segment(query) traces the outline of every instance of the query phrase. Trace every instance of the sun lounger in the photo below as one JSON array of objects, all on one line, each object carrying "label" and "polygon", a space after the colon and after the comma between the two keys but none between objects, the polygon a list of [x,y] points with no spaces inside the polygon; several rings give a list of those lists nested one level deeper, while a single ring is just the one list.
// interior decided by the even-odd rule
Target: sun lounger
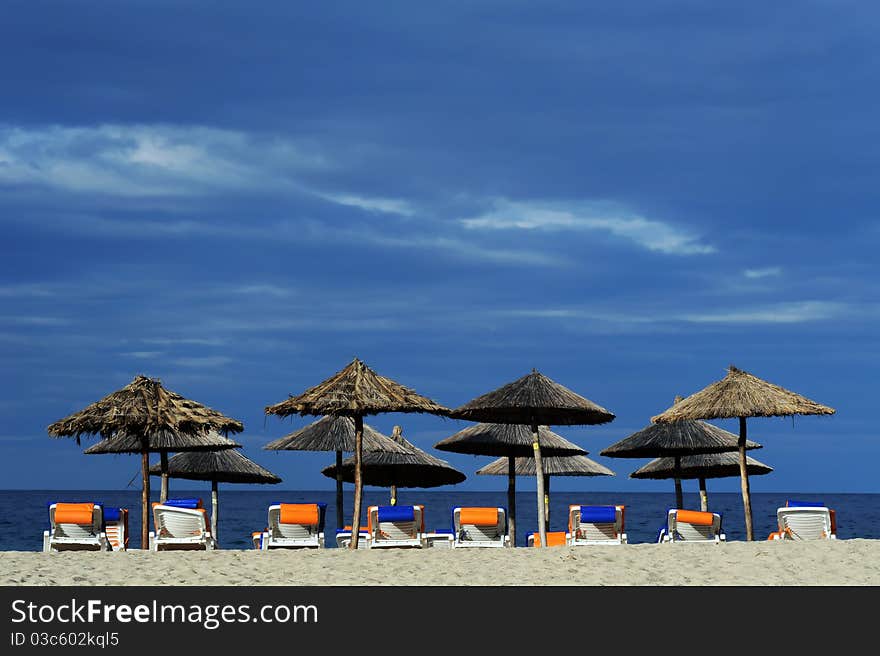
[{"label": "sun lounger", "polygon": [[836,512],[820,502],[809,502],[788,500],[785,506],[777,509],[777,518],[778,530],[769,535],[768,540],[810,540],[837,539],[836,520]]},{"label": "sun lounger", "polygon": [[112,551],[124,551],[128,549],[129,539],[128,520],[129,514],[128,509],[107,507],[103,509],[104,530]]},{"label": "sun lounger", "polygon": [[390,505],[388,506],[371,506],[367,508],[368,520],[368,526],[370,535],[369,548],[407,547],[412,548],[424,548],[424,505]]},{"label": "sun lounger", "polygon": [[[352,528],[350,525],[346,525],[344,528],[336,530],[336,543],[338,548],[348,548],[351,542]],[[360,525],[358,535],[358,549],[368,549],[370,538],[369,528],[365,525]]]},{"label": "sun lounger", "polygon": [[153,502],[152,507],[155,531],[149,532],[149,549],[153,551],[174,550],[216,550],[216,543],[210,531],[210,522],[200,499],[169,499],[163,504]]},{"label": "sun lounger", "polygon": [[104,530],[103,509],[99,503],[51,503],[48,508],[50,529],[43,532],[43,551],[92,550],[103,551],[111,549]]},{"label": "sun lounger", "polygon": [[280,503],[270,505],[268,511],[268,527],[263,537],[261,548],[265,550],[277,548],[325,548],[325,537],[324,533],[325,521],[326,503],[315,503],[293,504]]},{"label": "sun lounger", "polygon": [[689,542],[698,543],[712,543],[717,544],[726,540],[726,536],[721,531],[722,516],[718,513],[679,509],[670,509],[667,514],[667,523],[665,529],[661,529],[658,542],[667,543]]},{"label": "sun lounger", "polygon": [[[563,531],[546,532],[548,547],[567,546],[569,543],[569,534]],[[527,534],[527,546],[532,547],[541,547],[540,533],[536,532],[531,532]]]},{"label": "sun lounger", "polygon": [[501,507],[456,507],[453,511],[454,540],[453,548],[488,547],[510,547],[506,524],[506,510]]},{"label": "sun lounger", "polygon": [[622,544],[627,544],[627,535],[624,531],[625,507],[621,505],[593,506],[589,505],[570,505],[569,510],[568,535],[569,544],[573,546],[591,545]]},{"label": "sun lounger", "polygon": [[433,531],[425,534],[425,548],[444,548],[448,549],[453,547],[455,529],[436,529]]}]

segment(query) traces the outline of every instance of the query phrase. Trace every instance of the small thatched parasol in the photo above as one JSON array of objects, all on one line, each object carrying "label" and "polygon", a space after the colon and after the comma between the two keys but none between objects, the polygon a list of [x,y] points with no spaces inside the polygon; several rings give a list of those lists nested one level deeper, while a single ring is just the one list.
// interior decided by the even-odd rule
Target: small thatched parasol
[{"label": "small thatched parasol", "polygon": [[835,410],[774,384],[768,382],[730,365],[725,378],[682,400],[664,412],[652,418],[654,423],[663,423],[685,419],[705,419],[738,418],[740,427],[738,443],[741,481],[747,540],[753,540],[752,517],[746,453],[747,434],[746,417],[760,417],[806,415],[834,415]]},{"label": "small thatched parasol", "polygon": [[331,377],[301,394],[265,408],[265,413],[284,417],[295,414],[306,415],[334,415],[351,417],[355,424],[355,486],[351,549],[357,549],[362,497],[363,419],[365,415],[377,414],[387,412],[416,413],[428,413],[447,416],[450,410],[388,378],[378,375],[356,357],[349,365]]},{"label": "small thatched parasol", "polygon": [[[342,452],[354,452],[356,447],[355,424],[353,418],[346,416],[326,416],[312,423],[307,426],[266,444],[263,448],[269,450],[295,450],[336,452],[336,502],[337,526],[343,526],[343,497]],[[384,451],[394,453],[406,453],[405,449],[365,423],[363,429],[363,451]]]},{"label": "small thatched parasol", "polygon": [[[583,455],[573,455],[569,456],[552,456],[541,458],[545,477],[545,525],[548,532],[550,521],[550,479],[554,476],[614,476],[615,472]],[[510,459],[502,457],[476,471],[476,475],[493,475],[510,476]],[[514,476],[536,476],[536,469],[534,457],[519,457],[513,459],[514,467],[513,472]]]},{"label": "small thatched parasol", "polygon": [[[684,456],[736,451],[738,447],[738,439],[736,435],[720,428],[702,421],[688,420],[681,420],[662,424],[650,424],[645,428],[602,450],[599,454],[608,457],[633,458],[671,458],[674,469]],[[682,477],[673,475],[675,482],[676,508],[683,508]],[[747,449],[762,448],[758,443],[748,442]],[[677,396],[674,402],[679,403],[683,397]]]},{"label": "small thatched parasol", "polygon": [[[362,461],[362,479],[364,484],[391,488],[391,505],[397,505],[397,487],[412,488],[429,488],[456,484],[465,480],[466,476],[448,463],[418,448],[403,437],[400,426],[395,426],[391,438],[404,452],[383,452],[379,451],[365,452]],[[349,457],[340,465],[330,465],[322,470],[322,474],[330,478],[341,476],[345,482],[354,482],[354,458]]]},{"label": "small thatched parasol", "polygon": [[[666,479],[670,478],[689,479],[699,479],[701,510],[708,511],[708,498],[705,479],[740,476],[739,457],[736,452],[724,452],[726,453],[706,454],[681,457],[677,467],[673,457],[657,458],[630,474],[630,478],[641,479]],[[749,475],[763,475],[773,472],[772,468],[750,457],[747,457],[747,467]]]},{"label": "small thatched parasol", "polygon": [[[139,450],[142,456],[142,549],[148,548],[150,482],[149,477],[149,453],[158,450],[150,448],[150,442],[158,439],[165,448],[159,449],[163,469],[167,471],[167,451],[179,451],[178,444],[188,450],[198,450],[198,440],[204,440],[204,449],[211,450],[219,447],[208,436],[211,432],[236,433],[243,431],[242,423],[163,387],[159,380],[137,375],[131,383],[81,410],[50,425],[47,430],[51,437],[74,436],[79,444],[80,435],[100,435],[105,439],[118,436],[126,440],[132,437],[140,441]],[[167,496],[167,477],[161,494]],[[229,448],[225,444],[218,448]]]},{"label": "small thatched parasol", "polygon": [[[528,458],[534,463],[533,435],[530,427],[517,424],[480,423],[470,426],[435,444],[434,448],[445,451],[475,455],[494,456],[501,456],[507,460],[508,484],[507,496],[508,500],[508,528],[510,544],[516,547],[516,508],[515,487],[516,465],[513,461],[519,458]],[[586,455],[585,450],[552,431],[547,426],[539,426],[538,437],[542,456],[563,456]]]},{"label": "small thatched parasol", "polygon": [[531,427],[533,454],[536,465],[538,516],[539,533],[542,546],[547,544],[544,516],[544,476],[541,461],[541,452],[538,426],[543,425],[578,425],[607,423],[615,418],[614,414],[543,375],[533,368],[531,373],[488,393],[476,398],[454,410],[450,416],[457,418],[480,422],[527,425]]},{"label": "small thatched parasol", "polygon": [[[168,461],[168,477],[181,479],[211,481],[212,505],[211,523],[213,539],[218,541],[218,524],[219,506],[218,483],[257,484],[276,484],[282,482],[281,478],[251,460],[234,449],[227,449],[222,451],[178,453]],[[153,465],[150,469],[150,475],[162,475],[161,466]]]}]

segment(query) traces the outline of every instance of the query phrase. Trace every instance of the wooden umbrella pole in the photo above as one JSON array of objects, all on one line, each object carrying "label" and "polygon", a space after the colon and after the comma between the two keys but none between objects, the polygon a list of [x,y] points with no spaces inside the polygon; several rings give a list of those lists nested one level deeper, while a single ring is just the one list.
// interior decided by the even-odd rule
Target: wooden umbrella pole
[{"label": "wooden umbrella pole", "polygon": [[160,454],[161,482],[160,495],[160,503],[166,503],[168,496],[169,479],[168,468],[168,452],[163,450]]},{"label": "wooden umbrella pole", "polygon": [[213,479],[211,491],[212,497],[211,529],[215,545],[218,545],[218,507],[219,503],[218,488],[218,483],[216,479]]},{"label": "wooden umbrella pole", "polygon": [[546,547],[547,543],[544,507],[544,475],[540,449],[538,428],[537,423],[533,420],[532,426],[534,459],[536,467],[537,491],[538,519],[538,525],[540,541],[542,548]]},{"label": "wooden umbrella pole", "polygon": [[145,450],[141,452],[142,458],[142,519],[141,542],[141,550],[149,550],[149,526],[150,488],[149,465],[149,452]]},{"label": "wooden umbrella pole", "polygon": [[336,452],[336,520],[338,529],[342,529],[344,526],[344,521],[343,517],[344,513],[343,508],[343,483],[342,460],[342,451],[338,450]]},{"label": "wooden umbrella pole", "polygon": [[362,497],[362,463],[363,417],[359,414],[354,416],[355,426],[355,457],[354,480],[355,487],[354,494],[354,504],[352,525],[352,533],[349,547],[353,550],[358,549],[358,543]]},{"label": "wooden umbrella pole", "polygon": [[746,446],[747,436],[746,417],[739,417],[740,430],[738,443],[739,451],[739,459],[741,483],[744,511],[746,531],[746,541],[753,541],[752,509],[751,511],[750,494],[747,465]]},{"label": "wooden umbrella pole", "polygon": [[397,485],[392,485],[390,489],[390,505],[394,506],[397,505]]},{"label": "wooden umbrella pole", "polygon": [[515,486],[516,477],[515,468],[515,455],[508,455],[508,490],[507,494],[508,500],[508,532],[510,547],[516,547],[516,532],[515,528],[516,518],[516,509]]},{"label": "wooden umbrella pole", "polygon": [[549,532],[550,530],[550,483],[551,477],[548,473],[545,477],[545,492],[544,496],[545,518],[545,530]]},{"label": "wooden umbrella pole", "polygon": [[701,511],[706,512],[708,511],[708,499],[706,485],[706,479],[702,477],[699,480],[700,499],[701,507]]},{"label": "wooden umbrella pole", "polygon": [[682,485],[680,475],[680,456],[674,456],[674,481],[675,485],[676,507],[678,509],[684,509],[683,500],[683,496]]}]

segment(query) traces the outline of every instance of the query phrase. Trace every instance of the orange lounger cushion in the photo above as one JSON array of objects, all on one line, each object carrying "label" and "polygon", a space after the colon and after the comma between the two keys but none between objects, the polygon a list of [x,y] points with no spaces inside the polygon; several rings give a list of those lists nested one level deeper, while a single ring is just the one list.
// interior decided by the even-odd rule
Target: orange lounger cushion
[{"label": "orange lounger cushion", "polygon": [[58,503],[55,508],[54,519],[56,524],[62,523],[69,524],[91,524],[93,520],[94,503]]},{"label": "orange lounger cushion", "polygon": [[459,520],[461,524],[467,524],[477,526],[493,526],[498,524],[498,512],[497,508],[470,507],[462,507],[459,513]]},{"label": "orange lounger cushion", "polygon": [[[546,533],[547,539],[547,547],[562,546],[566,546],[566,533],[561,531],[555,531]],[[533,536],[533,546],[537,547],[541,546],[540,534],[536,532]]]},{"label": "orange lounger cushion", "polygon": [[286,504],[282,503],[280,506],[280,523],[285,524],[292,524],[315,525],[319,524],[319,508],[317,504]]},{"label": "orange lounger cushion", "polygon": [[686,510],[677,510],[676,515],[676,520],[679,522],[695,525],[710,526],[714,523],[714,514],[709,512]]}]

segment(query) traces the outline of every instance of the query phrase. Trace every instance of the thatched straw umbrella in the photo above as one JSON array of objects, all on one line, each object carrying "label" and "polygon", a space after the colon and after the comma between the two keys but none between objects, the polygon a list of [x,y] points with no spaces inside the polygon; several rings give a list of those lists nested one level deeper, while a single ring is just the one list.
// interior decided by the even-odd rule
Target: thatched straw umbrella
[{"label": "thatched straw umbrella", "polygon": [[[158,450],[150,445],[161,444],[162,467],[167,471],[167,451],[217,449],[217,444],[208,444],[213,438],[206,437],[214,430],[225,434],[242,432],[242,423],[163,387],[159,380],[139,375],[128,385],[91,404],[82,410],[50,425],[47,430],[51,437],[74,436],[79,444],[80,435],[100,435],[105,439],[113,437],[137,442],[142,458],[142,549],[148,548],[150,483],[149,476],[149,453]],[[163,493],[168,495],[166,482]],[[218,448],[230,448],[221,444]],[[197,445],[201,439],[204,446]]]},{"label": "thatched straw umbrella", "polygon": [[[699,479],[701,510],[708,511],[708,498],[705,479],[740,476],[738,452],[725,452],[725,453],[707,454],[680,457],[679,462],[673,457],[657,458],[630,474],[630,478],[641,479]],[[747,457],[747,467],[749,475],[763,475],[773,472],[772,468],[750,457]]]},{"label": "thatched straw umbrella", "polygon": [[547,544],[544,516],[544,479],[539,438],[539,425],[578,425],[607,423],[615,418],[614,414],[543,375],[533,368],[531,373],[488,393],[476,398],[454,410],[450,416],[473,421],[531,426],[533,454],[536,466],[538,517],[538,526],[542,546]]},{"label": "thatched straw umbrella", "polygon": [[747,432],[746,417],[760,417],[806,415],[834,415],[835,410],[774,384],[768,382],[730,365],[725,378],[682,400],[664,412],[652,418],[654,423],[664,423],[686,419],[706,419],[739,418],[739,434],[738,445],[742,494],[743,500],[747,541],[753,540],[752,517],[746,453]]},{"label": "thatched straw umbrella", "polygon": [[[545,479],[545,530],[550,531],[550,479],[554,476],[614,476],[615,472],[583,455],[573,455],[571,456],[554,456],[542,457],[542,463]],[[531,457],[521,457],[513,459],[502,457],[476,471],[476,475],[497,475],[510,477],[511,471],[510,467],[511,459],[514,464],[513,476],[536,476],[535,458]]]},{"label": "thatched straw umbrella", "polygon": [[[337,526],[343,527],[343,501],[342,452],[355,452],[356,447],[355,424],[351,417],[343,416],[326,416],[312,423],[307,426],[266,444],[263,448],[269,450],[295,450],[336,452],[336,506]],[[363,448],[365,452],[380,451],[403,454],[406,450],[365,423],[363,429]]]},{"label": "thatched straw umbrella", "polygon": [[[509,424],[480,423],[466,428],[443,440],[433,446],[439,450],[481,456],[501,456],[508,460],[508,487],[507,491],[508,509],[508,534],[511,546],[516,546],[516,500],[515,496],[516,458],[528,458],[534,462],[533,435],[530,428],[524,425]],[[539,442],[542,456],[564,456],[583,455],[587,453],[584,449],[555,433],[545,426],[539,426]]]},{"label": "thatched straw umbrella", "polygon": [[349,365],[331,377],[301,394],[265,408],[265,413],[284,417],[295,414],[306,415],[335,415],[352,417],[355,424],[355,486],[351,549],[357,549],[362,497],[363,419],[365,415],[389,412],[414,413],[428,413],[446,416],[450,410],[386,377],[380,376],[355,357]]},{"label": "thatched straw umbrella", "polygon": [[[377,451],[365,452],[362,461],[362,480],[365,485],[391,488],[390,505],[397,505],[397,488],[429,488],[456,484],[465,480],[466,475],[452,467],[448,462],[437,458],[417,447],[403,437],[400,426],[395,426],[391,438],[397,444],[403,449],[402,453]],[[330,465],[322,470],[322,474],[330,478],[340,477],[347,482],[354,482],[355,458],[349,457],[342,464]]]},{"label": "thatched straw umbrella", "polygon": [[[168,461],[168,477],[181,479],[210,481],[212,496],[211,524],[213,539],[218,541],[218,524],[219,506],[218,483],[257,484],[279,484],[282,479],[234,449],[228,449],[223,451],[178,453]],[[162,475],[160,465],[153,465],[150,469],[150,475]]]},{"label": "thatched straw umbrella", "polygon": [[[654,458],[671,457],[674,470],[684,456],[729,452],[738,450],[738,439],[736,435],[706,422],[691,420],[681,420],[662,424],[652,424],[602,450],[599,454],[608,457],[633,458]],[[676,508],[683,508],[682,477],[673,475],[675,482]],[[748,442],[747,449],[762,448],[754,442]],[[682,397],[676,396],[675,403],[680,402]]]}]

